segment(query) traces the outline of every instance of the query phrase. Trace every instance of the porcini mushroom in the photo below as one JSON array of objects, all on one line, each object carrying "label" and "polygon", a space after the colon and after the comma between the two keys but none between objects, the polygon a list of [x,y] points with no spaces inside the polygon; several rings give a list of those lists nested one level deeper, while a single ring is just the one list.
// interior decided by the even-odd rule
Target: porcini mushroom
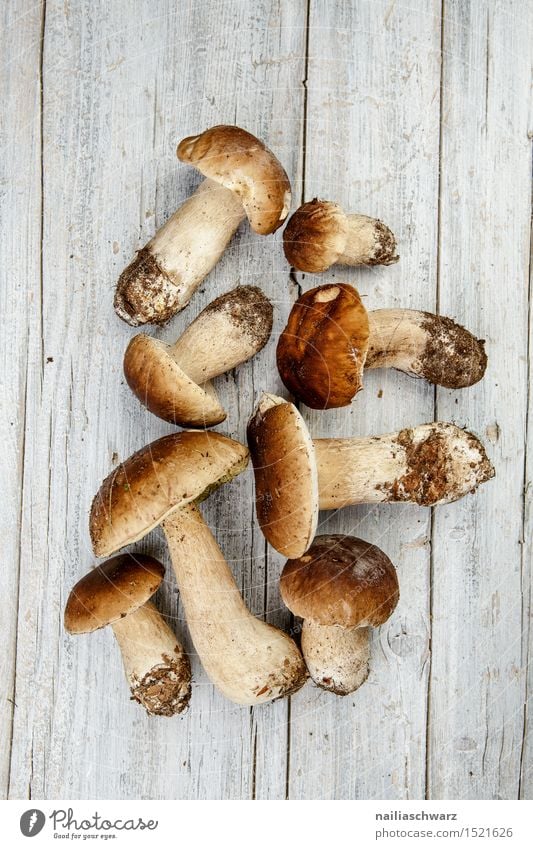
[{"label": "porcini mushroom", "polygon": [[124,554],[108,560],[87,573],[73,588],[67,601],[64,617],[65,629],[72,634],[85,634],[110,625],[119,645],[127,678],[133,699],[140,703],[150,715],[169,716],[183,712],[189,703],[191,673],[189,661],[176,637],[154,605],[149,600],[163,580],[164,568],[155,558],[140,554]]},{"label": "porcini mushroom", "polygon": [[483,340],[477,339],[467,330],[450,319],[429,313],[411,310],[385,309],[367,312],[355,288],[345,283],[321,285],[302,295],[292,307],[287,324],[278,341],[277,350],[278,369],[283,382],[292,394],[312,409],[326,409],[348,405],[362,386],[363,369],[390,367],[448,388],[463,388],[473,385],[483,377],[487,363]]},{"label": "porcini mushroom", "polygon": [[281,576],[280,587],[283,600],[294,615],[302,618],[301,647],[311,677],[317,685],[338,695],[346,695],[356,690],[369,676],[369,628],[382,625],[390,616],[398,603],[399,591],[396,571],[390,559],[377,547],[357,538],[339,535],[322,535],[316,537],[313,544],[303,556],[287,561]]},{"label": "porcini mushroom", "polygon": [[280,630],[254,617],[244,604],[227,563],[197,507],[213,490],[242,472],[248,463],[248,451],[242,444],[212,431],[198,432],[188,431],[163,437],[135,454],[117,468],[103,483],[93,503],[90,519],[90,532],[95,553],[104,556],[143,537],[160,523],[167,539],[181,597],[194,646],[210,679],[226,697],[239,704],[257,704],[291,693],[303,685],[307,675],[301,654],[293,640]]},{"label": "porcini mushroom", "polygon": [[323,272],[336,263],[350,266],[365,265],[389,265],[398,261],[399,257],[396,253],[396,240],[391,230],[378,219],[358,214],[346,214],[338,203],[316,199],[303,204],[290,218],[283,234],[283,241],[285,256],[290,265],[301,271],[313,273]]},{"label": "porcini mushroom", "polygon": [[128,384],[139,399],[154,414],[167,421],[186,427],[208,427],[224,421],[226,415],[210,382],[212,378],[228,371],[256,354],[267,343],[272,327],[272,304],[258,288],[248,286],[237,288],[217,298],[204,309],[172,346],[144,334],[133,337],[127,348],[124,359],[124,371]]},{"label": "porcini mushroom", "polygon": [[[454,501],[473,491],[481,484],[494,476],[494,470],[479,439],[472,434],[450,423],[433,422],[386,435],[358,438],[310,439],[305,423],[294,406],[280,397],[264,393],[248,426],[248,440],[255,474],[257,515],[259,523],[268,541],[280,552],[291,558],[303,555],[313,537],[318,509],[329,510],[360,503],[412,502],[422,506],[433,506]],[[318,499],[300,500],[300,492],[315,492],[315,475],[318,482]]]},{"label": "porcini mushroom", "polygon": [[211,128],[197,136],[182,139],[177,149],[178,159],[194,166],[207,178],[196,191],[174,214],[139,253],[119,277],[115,297],[115,309],[120,318],[133,326],[149,323],[162,324],[186,306],[201,282],[216,264],[242,220],[247,217],[254,232],[264,235],[274,232],[284,221],[290,208],[291,196],[289,179],[275,155],[255,136],[236,126],[219,125]]}]

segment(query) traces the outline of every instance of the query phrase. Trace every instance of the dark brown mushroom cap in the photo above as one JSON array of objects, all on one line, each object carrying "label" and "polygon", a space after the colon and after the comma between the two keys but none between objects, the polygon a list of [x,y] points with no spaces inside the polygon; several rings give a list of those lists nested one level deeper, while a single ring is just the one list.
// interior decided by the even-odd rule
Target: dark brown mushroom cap
[{"label": "dark brown mushroom cap", "polygon": [[399,599],[399,587],[395,568],[386,554],[377,547],[357,538],[338,535],[323,535],[315,538],[312,546],[302,557],[288,561],[281,576],[280,587],[283,600],[293,614],[324,626],[338,625],[345,628],[370,626],[377,627],[387,620],[395,608]]},{"label": "dark brown mushroom cap", "polygon": [[248,132],[236,126],[218,125],[207,130],[199,135],[185,138],[178,144],[177,155],[180,160],[196,167],[204,176],[217,182],[237,195],[242,203],[251,226],[255,232],[265,235],[274,232],[285,220],[290,208],[291,198],[290,182],[285,171],[273,153],[258,139]]},{"label": "dark brown mushroom cap", "polygon": [[65,608],[64,621],[66,630],[74,634],[89,633],[131,614],[151,598],[162,582],[164,575],[164,568],[161,563],[149,556],[140,554],[125,554],[110,559],[96,567],[88,573],[75,585],[70,594]]},{"label": "dark brown mushroom cap", "polygon": [[313,273],[323,272],[333,265],[342,254],[346,245],[348,233],[348,219],[341,207],[333,202],[315,199],[304,204],[292,215],[283,234],[283,245],[286,258],[290,265],[302,271]]},{"label": "dark brown mushroom cap", "polygon": [[198,432],[186,431],[165,436],[146,446],[117,467],[103,482],[92,504],[90,518],[90,533],[94,552],[99,556],[106,556],[142,538],[175,510],[189,503],[200,501],[216,488],[243,471],[248,462],[248,450],[244,445],[218,433],[207,431]]},{"label": "dark brown mushroom cap", "polygon": [[367,312],[356,290],[351,285],[339,283],[320,286],[302,295],[292,307],[286,327],[278,340],[277,351],[277,365],[282,380],[291,393],[310,407],[316,409],[329,409],[348,405],[362,386],[362,378],[369,342],[369,324]]}]

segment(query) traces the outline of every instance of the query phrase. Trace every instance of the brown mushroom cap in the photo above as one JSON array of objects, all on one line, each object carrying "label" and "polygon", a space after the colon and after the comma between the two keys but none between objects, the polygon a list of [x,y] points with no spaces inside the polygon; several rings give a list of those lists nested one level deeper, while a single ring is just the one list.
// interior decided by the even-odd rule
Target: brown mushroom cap
[{"label": "brown mushroom cap", "polygon": [[248,464],[248,450],[244,445],[220,434],[210,431],[200,432],[186,431],[165,436],[146,446],[117,467],[103,482],[92,504],[90,516],[90,533],[94,552],[99,556],[105,556],[142,538],[175,510],[193,501],[199,501],[208,496],[212,490],[240,473]]},{"label": "brown mushroom cap", "polygon": [[344,250],[348,235],[348,219],[341,207],[336,203],[328,201],[321,201],[315,198],[311,201],[303,204],[291,217],[283,234],[283,245],[286,258],[290,265],[302,271],[313,273],[321,273],[335,263]]},{"label": "brown mushroom cap", "polygon": [[199,135],[185,138],[178,144],[177,155],[180,160],[194,166],[206,177],[217,182],[237,195],[241,201],[253,230],[264,235],[274,232],[284,221],[290,208],[291,198],[290,183],[286,173],[276,157],[259,139],[237,126],[219,125],[206,130]]},{"label": "brown mushroom cap", "polygon": [[64,621],[66,630],[74,634],[89,633],[131,614],[146,602],[156,591],[164,578],[164,567],[155,558],[140,554],[124,554],[110,559],[96,567],[88,573],[75,585],[70,594],[65,608]]},{"label": "brown mushroom cap", "polygon": [[247,435],[254,467],[256,495],[256,510],[259,523],[267,540],[279,551],[288,556],[298,556],[306,550],[315,535],[318,518],[318,489],[317,470],[313,444],[304,421],[294,405],[277,396],[264,394],[248,426]]},{"label": "brown mushroom cap", "polygon": [[362,386],[362,378],[369,342],[369,324],[368,315],[356,289],[346,283],[321,285],[302,295],[292,307],[286,327],[278,340],[277,351],[277,365],[282,380],[291,393],[310,407],[316,409],[329,409],[348,405]]},{"label": "brown mushroom cap", "polygon": [[181,369],[170,346],[159,340],[144,334],[139,334],[131,339],[124,356],[124,373],[128,384],[134,393],[151,412],[164,420],[186,427],[207,427],[221,423],[227,417],[210,383],[199,386]]},{"label": "brown mushroom cap", "polygon": [[338,625],[345,628],[372,626],[377,627],[387,620],[395,608],[399,598],[398,582],[395,568],[389,558],[377,547],[357,538],[338,535],[317,536],[313,544],[303,557],[287,561],[280,580],[281,595],[286,605],[295,615],[324,626]]}]

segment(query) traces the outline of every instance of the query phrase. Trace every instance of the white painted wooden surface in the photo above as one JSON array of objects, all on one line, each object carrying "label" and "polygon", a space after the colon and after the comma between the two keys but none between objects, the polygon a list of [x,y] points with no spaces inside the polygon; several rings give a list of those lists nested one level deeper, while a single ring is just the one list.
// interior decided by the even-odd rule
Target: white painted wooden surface
[{"label": "white painted wooden surface", "polygon": [[[485,0],[466,5],[458,0],[351,0],[173,0],[121,2],[7,0],[2,6],[1,240],[2,402],[4,568],[0,572],[3,695],[0,704],[0,794],[14,798],[532,798],[533,723],[527,709],[527,659],[531,649],[531,453],[526,457],[528,354],[528,286],[531,144],[528,49],[533,36],[526,3]],[[333,271],[325,277],[289,276],[279,237],[257,238],[244,226],[189,308],[158,334],[171,340],[211,298],[239,282],[260,284],[277,305],[274,338],[255,361],[218,381],[229,415],[225,431],[243,440],[247,419],[262,389],[281,391],[274,367],[274,345],[297,291],[334,277],[356,283],[369,307],[396,306],[441,310],[486,339],[490,367],[482,385],[454,394],[391,372],[369,372],[364,392],[349,410],[306,415],[315,435],[379,433],[439,417],[469,427],[486,441],[498,478],[464,501],[433,511],[407,506],[361,507],[323,516],[322,529],[356,533],[383,547],[398,566],[403,597],[391,621],[373,637],[372,677],[356,695],[342,700],[308,686],[291,699],[254,709],[237,708],[215,693],[193,656],[195,687],[190,710],[182,719],[150,719],[128,701],[120,660],[110,632],[74,639],[63,634],[60,617],[70,585],[93,564],[87,530],[87,508],[101,480],[118,460],[171,429],[140,408],[121,378],[121,358],[131,333],[112,310],[113,282],[134,253],[199,181],[174,158],[175,143],[183,136],[220,122],[237,123],[264,138],[284,162],[293,183],[296,204],[317,194],[385,220],[398,234],[401,262],[387,269]],[[276,585],[283,558],[267,549],[253,518],[251,471],[213,497],[204,510],[255,613],[290,628]],[[170,573],[158,602],[191,649]],[[155,532],[142,547],[166,559],[162,536]]]}]

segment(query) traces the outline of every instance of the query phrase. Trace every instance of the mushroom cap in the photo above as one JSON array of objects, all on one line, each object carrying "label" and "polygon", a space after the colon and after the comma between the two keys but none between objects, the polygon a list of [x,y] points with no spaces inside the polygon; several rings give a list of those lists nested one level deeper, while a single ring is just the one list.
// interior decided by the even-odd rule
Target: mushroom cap
[{"label": "mushroom cap", "polygon": [[236,126],[219,125],[208,129],[199,135],[185,138],[178,144],[177,155],[180,160],[194,166],[205,176],[232,191],[239,197],[253,230],[264,235],[274,232],[286,219],[291,203],[291,188],[287,174],[274,154],[258,139],[250,133]]},{"label": "mushroom cap", "polygon": [[209,427],[224,421],[226,414],[217,397],[210,383],[198,385],[182,370],[174,355],[172,347],[159,340],[144,334],[139,334],[131,339],[124,356],[124,373],[129,386],[144,406],[157,416],[169,422],[186,427]]},{"label": "mushroom cap", "polygon": [[314,447],[305,422],[294,405],[277,396],[264,394],[253,417],[249,423],[247,433],[255,476],[257,518],[265,537],[276,550],[289,557],[296,557],[305,552],[314,537],[318,520],[318,481]]},{"label": "mushroom cap", "polygon": [[283,234],[283,245],[286,258],[290,265],[302,271],[313,273],[319,273],[327,270],[343,254],[348,236],[348,219],[341,207],[333,202],[315,199],[303,204],[291,217]]},{"label": "mushroom cap", "polygon": [[385,553],[376,546],[357,538],[340,535],[318,535],[310,548],[301,558],[289,560],[285,566],[280,581],[281,595],[286,605],[295,615],[324,626],[338,625],[345,628],[372,626],[377,627],[387,620],[395,608],[399,598],[399,588],[395,567]]},{"label": "mushroom cap", "polygon": [[66,630],[74,634],[89,633],[131,614],[151,598],[162,582],[164,575],[164,567],[160,562],[149,556],[140,554],[123,554],[110,559],[96,567],[85,575],[71,590],[65,609],[64,622]]},{"label": "mushroom cap", "polygon": [[277,350],[277,365],[282,380],[291,393],[310,407],[316,409],[330,409],[348,405],[362,386],[362,377],[369,344],[369,324],[368,315],[356,289],[348,284],[339,283],[319,286],[302,295],[292,307],[287,324],[278,341]]},{"label": "mushroom cap", "polygon": [[220,485],[230,480],[244,470],[248,462],[248,450],[244,445],[218,433],[186,431],[165,436],[146,446],[117,467],[103,482],[92,504],[89,524],[93,550],[99,556],[106,556],[142,538],[175,510],[191,502],[201,501]]}]

